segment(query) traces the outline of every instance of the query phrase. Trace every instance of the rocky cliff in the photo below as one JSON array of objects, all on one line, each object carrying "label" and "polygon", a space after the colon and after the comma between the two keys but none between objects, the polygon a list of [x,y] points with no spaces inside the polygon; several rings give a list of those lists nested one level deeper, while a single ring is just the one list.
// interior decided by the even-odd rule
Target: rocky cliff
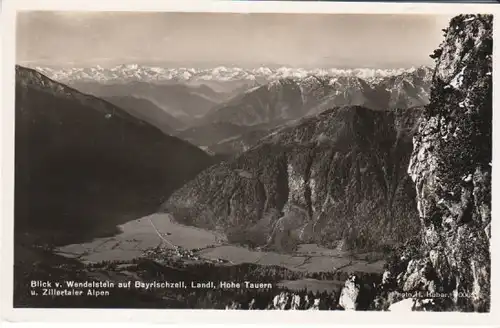
[{"label": "rocky cliff", "polygon": [[300,293],[288,291],[283,291],[278,293],[270,300],[263,304],[258,304],[255,298],[247,302],[238,302],[234,301],[227,305],[225,309],[228,310],[239,310],[243,309],[248,310],[263,310],[261,309],[270,310],[333,310],[337,309],[337,306],[335,294],[322,293],[324,295],[316,295],[316,297],[311,293],[308,294],[304,292]]},{"label": "rocky cliff", "polygon": [[426,309],[473,311],[488,311],[490,302],[490,253],[492,141],[492,15],[461,15],[452,19],[445,33],[444,41],[431,57],[436,59],[430,103],[425,109],[423,117],[413,141],[414,147],[408,171],[415,184],[422,234],[421,248],[413,250],[406,249],[400,258],[392,263],[391,272],[387,271],[387,277],[392,276],[395,291],[409,293],[419,293],[412,309]]},{"label": "rocky cliff", "polygon": [[334,247],[349,249],[373,249],[403,241],[417,232],[418,224],[414,188],[406,172],[412,148],[411,139],[421,112],[418,108],[408,110],[376,111],[357,106],[335,108],[276,131],[263,139],[255,146],[233,160],[210,167],[173,194],[161,210],[172,213],[176,220],[187,224],[225,232],[230,241],[287,250],[298,242],[313,242]]}]

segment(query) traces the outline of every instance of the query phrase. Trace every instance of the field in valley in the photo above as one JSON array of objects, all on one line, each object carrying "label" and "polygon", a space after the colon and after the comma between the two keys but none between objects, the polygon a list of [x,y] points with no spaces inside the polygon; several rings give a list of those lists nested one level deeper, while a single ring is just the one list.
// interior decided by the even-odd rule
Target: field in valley
[{"label": "field in valley", "polygon": [[174,249],[178,247],[192,251],[199,259],[224,260],[231,264],[252,263],[262,265],[275,265],[285,267],[289,269],[308,272],[328,272],[340,270],[348,271],[381,272],[384,262],[380,260],[373,261],[337,250],[320,247],[314,244],[301,244],[293,254],[285,254],[276,252],[252,250],[241,246],[229,245],[224,235],[218,233],[176,223],[169,214],[153,214],[127,223],[120,226],[121,233],[113,237],[99,238],[87,243],[67,245],[57,249],[58,254],[68,257],[78,258],[80,261],[89,263],[104,261],[124,261],[131,260],[140,256],[147,250],[160,246]]}]

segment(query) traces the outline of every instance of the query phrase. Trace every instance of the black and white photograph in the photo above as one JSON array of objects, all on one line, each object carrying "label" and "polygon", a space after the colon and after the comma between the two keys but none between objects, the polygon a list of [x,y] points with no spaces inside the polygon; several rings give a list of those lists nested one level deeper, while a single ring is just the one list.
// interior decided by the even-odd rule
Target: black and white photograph
[{"label": "black and white photograph", "polygon": [[84,309],[298,310],[412,312],[491,312],[492,169],[493,14],[486,12],[436,13],[330,13],[25,10],[17,12],[15,20],[15,143],[13,203],[13,265],[3,270],[13,270],[13,308]]}]

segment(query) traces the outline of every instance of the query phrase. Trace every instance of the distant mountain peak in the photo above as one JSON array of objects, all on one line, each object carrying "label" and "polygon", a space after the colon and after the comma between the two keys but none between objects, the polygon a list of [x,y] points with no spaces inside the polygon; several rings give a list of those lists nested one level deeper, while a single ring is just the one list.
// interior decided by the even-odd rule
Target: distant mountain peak
[{"label": "distant mountain peak", "polygon": [[395,75],[382,76],[376,80],[370,81],[355,75],[330,76],[326,75],[310,75],[303,78],[287,77],[273,80],[262,86],[251,88],[241,95],[213,108],[204,118],[205,122],[214,122],[221,121],[244,125],[277,124],[307,116],[315,115],[329,108],[348,105],[359,105],[378,110],[382,110],[422,106],[428,103],[432,73],[430,69],[421,67]]},{"label": "distant mountain peak", "polygon": [[54,79],[62,82],[89,81],[97,81],[109,83],[137,81],[149,82],[154,81],[184,81],[189,82],[219,80],[217,81],[225,81],[240,80],[269,82],[286,78],[304,78],[311,76],[340,77],[340,76],[357,77],[367,80],[377,79],[400,74],[406,72],[411,73],[420,69],[427,70],[432,70],[423,66],[410,68],[390,69],[356,68],[357,69],[321,68],[312,69],[283,67],[274,68],[262,66],[255,68],[245,68],[220,66],[209,69],[185,68],[169,68],[158,66],[150,66],[135,64],[124,64],[109,68],[104,68],[98,65],[90,68],[62,68],[58,69],[45,67],[35,67],[41,72]]}]

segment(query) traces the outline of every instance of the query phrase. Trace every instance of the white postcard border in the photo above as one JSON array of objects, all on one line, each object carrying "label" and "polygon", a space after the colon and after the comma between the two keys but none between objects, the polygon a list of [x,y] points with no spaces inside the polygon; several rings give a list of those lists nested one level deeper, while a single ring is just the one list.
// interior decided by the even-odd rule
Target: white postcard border
[{"label": "white postcard border", "polygon": [[[87,11],[133,11],[259,13],[296,13],[323,14],[346,13],[389,14],[435,14],[490,13],[494,14],[494,44],[493,65],[494,87],[493,98],[494,108],[500,108],[500,97],[496,97],[498,90],[496,81],[500,81],[500,73],[498,64],[499,50],[497,44],[500,24],[496,21],[500,6],[492,4],[458,4],[400,3],[294,2],[215,1],[185,0],[180,1],[158,0],[125,1],[121,0],[4,0],[2,4],[2,73],[0,98],[2,103],[1,124],[1,203],[0,207],[2,215],[1,232],[1,252],[0,291],[2,319],[10,321],[94,322],[189,323],[261,323],[332,324],[337,323],[348,324],[424,324],[485,325],[495,323],[494,314],[500,305],[498,282],[499,277],[498,262],[499,237],[491,239],[492,272],[491,310],[490,314],[452,313],[433,313],[415,312],[402,314],[387,312],[299,311],[192,310],[70,309],[13,309],[13,219],[14,159],[15,17],[17,11],[28,10]],[[493,111],[493,164],[500,154],[500,144],[498,129],[500,116]],[[500,176],[493,165],[492,212],[493,217],[499,211],[498,190]],[[492,220],[492,235],[497,236],[500,224]]]}]

